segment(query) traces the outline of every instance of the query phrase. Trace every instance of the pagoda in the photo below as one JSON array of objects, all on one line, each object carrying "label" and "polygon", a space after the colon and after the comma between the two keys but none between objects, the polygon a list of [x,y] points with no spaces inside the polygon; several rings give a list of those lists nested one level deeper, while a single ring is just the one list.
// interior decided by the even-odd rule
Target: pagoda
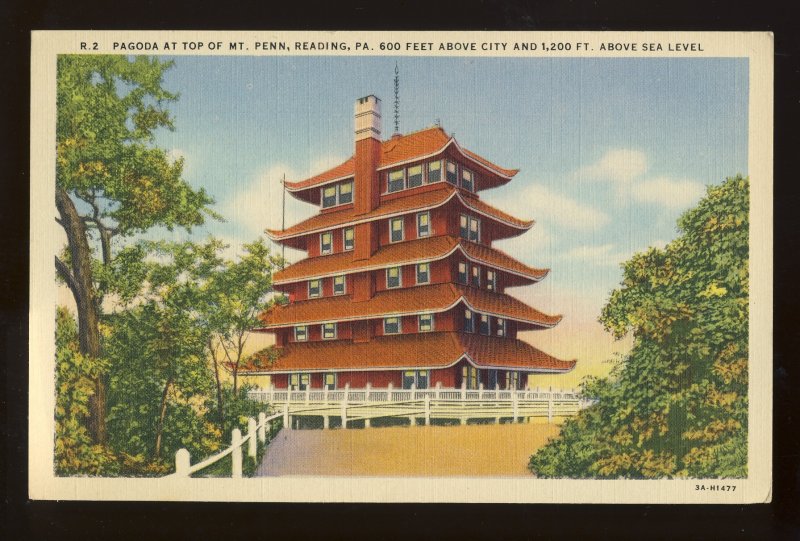
[{"label": "pagoda", "polygon": [[275,243],[307,252],[308,257],[273,274],[273,286],[288,299],[261,315],[262,326],[254,331],[274,333],[277,352],[261,362],[257,353],[245,370],[248,375],[270,375],[274,387],[294,390],[352,388],[412,388],[445,387],[524,389],[529,373],[567,373],[576,363],[557,359],[516,338],[520,331],[548,329],[559,323],[561,316],[547,315],[504,293],[506,288],[533,284],[543,279],[549,270],[530,267],[491,246],[494,241],[519,236],[531,228],[534,222],[518,219],[481,201],[478,192],[506,184],[518,171],[503,168],[462,147],[439,126],[381,140],[381,100],[371,94],[355,101],[355,153],[349,160],[327,171],[299,182],[285,182],[285,188],[294,198],[320,206],[319,214],[283,230],[266,230]]}]

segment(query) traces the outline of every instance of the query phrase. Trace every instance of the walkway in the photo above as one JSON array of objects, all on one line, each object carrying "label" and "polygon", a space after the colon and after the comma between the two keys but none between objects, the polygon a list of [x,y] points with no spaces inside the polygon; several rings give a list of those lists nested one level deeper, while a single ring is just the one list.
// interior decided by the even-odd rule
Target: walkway
[{"label": "walkway", "polygon": [[281,430],[270,444],[256,475],[261,476],[307,475],[350,476],[529,476],[527,465],[530,455],[559,433],[559,426],[552,424],[532,423],[528,424],[500,424],[453,426],[428,426],[335,430]]}]

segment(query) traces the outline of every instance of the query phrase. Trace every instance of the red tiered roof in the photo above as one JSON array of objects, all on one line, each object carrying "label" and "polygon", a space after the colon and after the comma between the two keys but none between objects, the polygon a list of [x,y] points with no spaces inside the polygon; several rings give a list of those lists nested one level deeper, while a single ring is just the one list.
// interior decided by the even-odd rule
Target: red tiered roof
[{"label": "red tiered roof", "polygon": [[353,208],[347,208],[337,211],[320,213],[284,230],[265,230],[269,237],[276,241],[280,241],[312,233],[338,228],[409,213],[437,208],[453,200],[457,200],[465,207],[521,232],[527,230],[534,224],[534,220],[523,220],[516,218],[485,203],[474,197],[466,197],[457,189],[448,185],[443,185],[442,189],[432,190],[382,202],[381,206],[365,214],[357,214]]},{"label": "red tiered roof", "polygon": [[[496,179],[489,187],[498,186],[507,183],[519,170],[503,168],[472,152],[462,148],[454,138],[448,135],[439,127],[432,127],[420,131],[383,141],[381,156],[378,166],[379,170],[438,155],[452,146],[453,150],[475,163]],[[318,188],[326,184],[343,180],[353,176],[355,172],[355,160],[351,157],[340,165],[307,179],[295,182],[286,181],[285,186],[296,198],[319,205],[319,191],[307,192],[313,188]]]},{"label": "red tiered roof", "polygon": [[272,307],[269,311],[261,314],[260,318],[264,325],[263,330],[294,325],[359,320],[390,316],[410,315],[422,313],[437,313],[449,310],[462,301],[474,311],[518,321],[542,328],[551,328],[561,320],[561,316],[545,314],[508,295],[449,283],[386,290],[376,293],[370,300],[353,303],[348,295],[310,299]]},{"label": "red tiered roof", "polygon": [[[253,354],[244,370],[251,374],[274,374],[301,370],[305,372],[332,371],[356,371],[447,368],[454,365],[464,358],[478,368],[512,368],[524,371],[555,372],[566,372],[574,368],[576,361],[566,361],[555,358],[522,341],[453,332],[426,333],[375,337],[370,342],[326,341],[291,343],[279,349],[277,360],[270,364],[268,352]],[[364,366],[364,361],[367,357],[370,361],[369,366]]]},{"label": "red tiered roof", "polygon": [[395,266],[441,260],[458,250],[470,260],[527,278],[533,281],[539,281],[547,275],[550,270],[530,267],[518,261],[499,250],[482,245],[462,240],[449,236],[434,236],[381,247],[367,260],[352,261],[352,252],[342,252],[334,254],[303,259],[278,272],[273,275],[273,285],[279,285],[304,280],[385,268]]}]

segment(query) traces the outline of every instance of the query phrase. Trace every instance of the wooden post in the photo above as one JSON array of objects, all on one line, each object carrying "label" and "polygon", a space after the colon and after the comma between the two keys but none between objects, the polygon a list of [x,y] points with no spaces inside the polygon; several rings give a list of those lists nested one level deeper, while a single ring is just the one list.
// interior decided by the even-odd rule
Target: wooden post
[{"label": "wooden post", "polygon": [[250,436],[248,443],[248,456],[255,460],[257,453],[257,439],[256,429],[257,425],[256,420],[252,418],[248,418],[248,436]]},{"label": "wooden post", "polygon": [[369,382],[367,382],[365,388],[365,402],[369,402],[370,400],[369,395],[370,397],[371,387],[371,383]]},{"label": "wooden post", "polygon": [[310,401],[310,397],[311,385],[309,380],[309,384],[306,388],[305,401],[306,406]]},{"label": "wooden post", "polygon": [[327,415],[323,416],[323,429],[329,429],[329,417],[330,416]]},{"label": "wooden post", "polygon": [[466,400],[466,381],[462,381],[461,392],[461,399],[462,401]]},{"label": "wooden post", "polygon": [[262,444],[266,442],[266,415],[264,412],[260,412],[258,416],[258,441],[262,443]]},{"label": "wooden post", "polygon": [[392,399],[392,394],[393,386],[392,382],[389,382],[387,388],[387,402],[390,402]]},{"label": "wooden post", "polygon": [[548,422],[552,422],[553,418],[553,402],[552,391],[549,395],[548,400]]},{"label": "wooden post", "polygon": [[425,406],[425,425],[428,426],[430,425],[431,410],[430,405],[430,397],[426,395],[424,400]]},{"label": "wooden post", "polygon": [[512,391],[512,423],[517,423],[518,413],[518,400],[517,393],[516,391]]},{"label": "wooden post", "polygon": [[436,400],[439,400],[440,398],[440,393],[442,385],[442,382],[440,381],[436,382],[435,395]]},{"label": "wooden post", "polygon": [[190,454],[188,450],[183,447],[176,452],[175,457],[175,473],[177,477],[189,477],[190,459]]},{"label": "wooden post", "polygon": [[290,421],[289,409],[289,405],[288,401],[284,404],[283,413],[283,424],[285,429],[289,430],[293,429],[292,428]]},{"label": "wooden post", "polygon": [[241,431],[237,428],[233,428],[232,433],[231,444],[233,448],[232,455],[232,478],[242,478],[242,448],[241,450],[242,440]]},{"label": "wooden post", "polygon": [[341,416],[342,428],[345,429],[347,428],[347,407],[349,395],[349,383],[347,383],[345,387],[345,391],[342,403],[341,404]]},{"label": "wooden post", "polygon": [[365,428],[370,428],[371,426],[370,420],[369,418],[365,418]]}]

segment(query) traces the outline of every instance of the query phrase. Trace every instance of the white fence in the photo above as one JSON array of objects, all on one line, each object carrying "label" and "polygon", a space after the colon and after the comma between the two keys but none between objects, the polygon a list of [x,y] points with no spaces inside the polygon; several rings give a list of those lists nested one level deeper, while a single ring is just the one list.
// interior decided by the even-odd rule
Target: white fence
[{"label": "white fence", "polygon": [[271,422],[282,417],[281,413],[268,416],[263,411],[259,416],[258,422],[252,418],[248,419],[248,426],[247,435],[243,437],[239,428],[233,428],[231,438],[231,445],[224,450],[191,466],[190,452],[184,448],[177,451],[175,457],[176,472],[168,477],[188,477],[216,463],[230,454],[232,458],[231,477],[236,478],[242,478],[243,461],[242,448],[247,443],[247,453],[249,458],[255,461],[257,457],[257,445],[259,441],[266,446],[268,437],[271,432]]},{"label": "white fence", "polygon": [[555,417],[575,416],[579,410],[590,405],[590,401],[582,399],[574,389],[567,390],[541,389],[537,388],[520,390],[444,388],[439,385],[429,389],[395,389],[391,385],[386,388],[373,388],[368,385],[362,389],[314,389],[308,388],[302,391],[281,389],[254,390],[249,393],[250,398],[268,403],[283,410],[285,428],[291,428],[293,417],[323,417],[323,427],[328,428],[330,417],[341,417],[342,428],[346,428],[349,421],[365,420],[365,426],[369,426],[370,419],[386,417],[407,417],[413,425],[421,418],[428,425],[432,419],[455,419],[464,424],[470,419],[494,419],[499,422],[503,418],[516,422],[520,419],[546,417],[550,422]]}]

